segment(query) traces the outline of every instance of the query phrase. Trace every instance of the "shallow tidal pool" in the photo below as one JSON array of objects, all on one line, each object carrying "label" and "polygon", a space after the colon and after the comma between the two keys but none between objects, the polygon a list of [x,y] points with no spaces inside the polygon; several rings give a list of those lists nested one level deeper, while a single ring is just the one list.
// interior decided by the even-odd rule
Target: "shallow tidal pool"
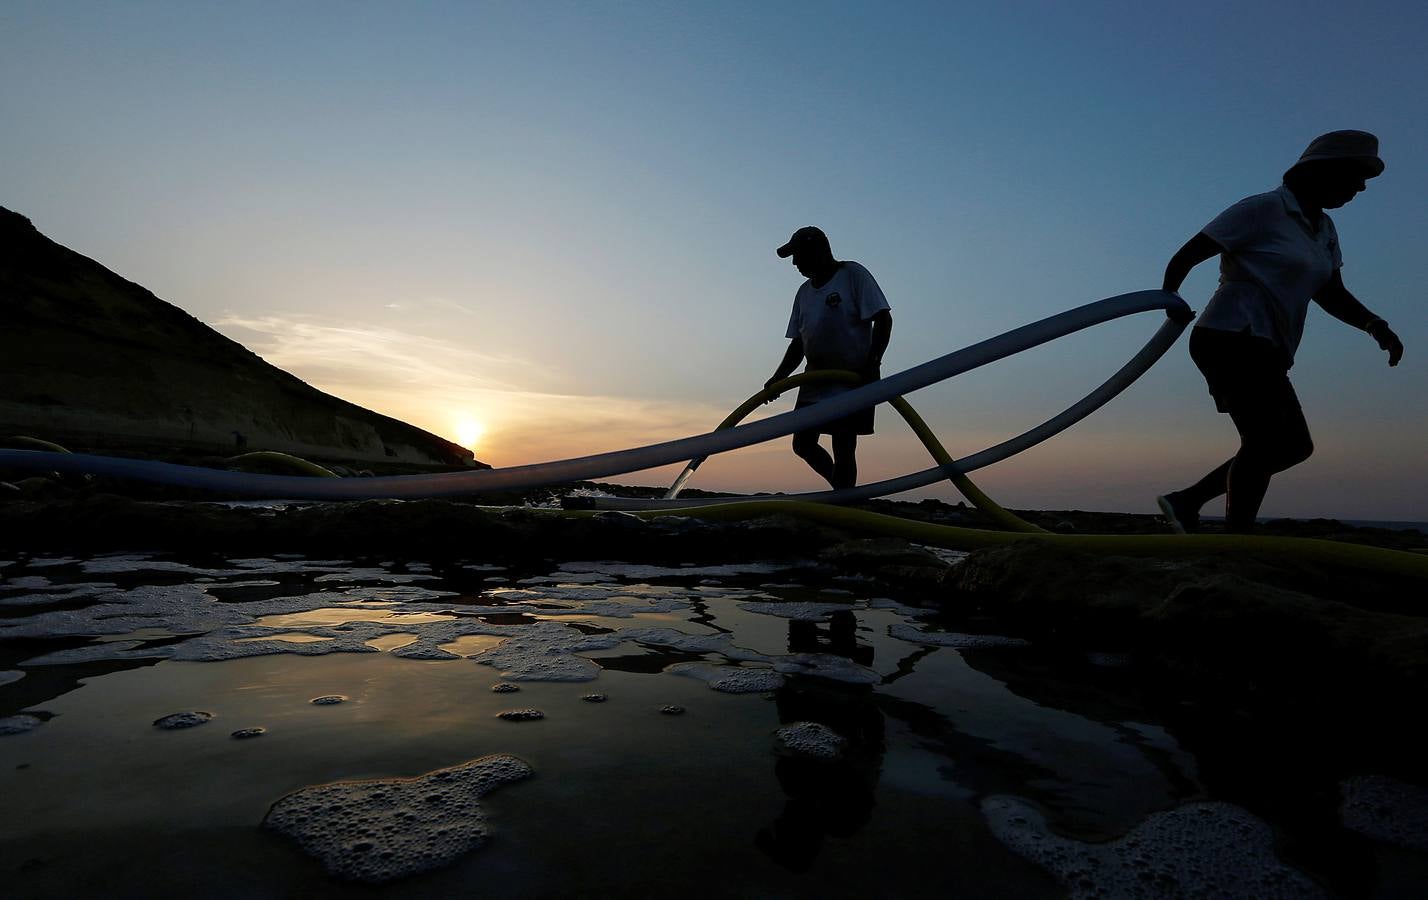
[{"label": "shallow tidal pool", "polygon": [[0,893],[7,897],[640,896],[742,897],[1407,896],[1428,872],[1428,803],[1421,789],[1368,772],[1330,783],[1332,798],[1285,804],[1218,787],[1253,780],[1254,752],[1230,778],[1220,743],[1185,739],[1173,715],[1139,689],[1131,660],[1093,647],[1080,656],[1048,655],[1014,636],[952,630],[873,584],[806,562],[664,567],[589,560],[514,571],[481,559],[435,566],[398,560],[231,559],[136,555],[83,557],[0,558]]}]

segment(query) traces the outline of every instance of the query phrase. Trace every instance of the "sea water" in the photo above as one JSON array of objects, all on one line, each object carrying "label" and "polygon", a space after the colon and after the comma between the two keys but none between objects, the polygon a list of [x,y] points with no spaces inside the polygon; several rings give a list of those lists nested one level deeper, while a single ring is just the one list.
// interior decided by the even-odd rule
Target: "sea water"
[{"label": "sea water", "polygon": [[[0,559],[0,893],[7,897],[434,896],[1155,896],[1204,894],[1300,897],[1408,883],[1428,872],[1423,791],[1370,771],[1339,784],[1344,804],[1310,825],[1251,791],[1220,790],[1227,754],[1187,732],[1174,704],[1142,691],[1132,656],[1113,646],[1051,652],[1010,634],[948,625],[875,584],[804,561],[666,567],[591,559],[517,571],[481,558],[435,565],[413,560],[124,556]],[[1304,829],[1343,848],[1343,859],[1308,850]]]}]

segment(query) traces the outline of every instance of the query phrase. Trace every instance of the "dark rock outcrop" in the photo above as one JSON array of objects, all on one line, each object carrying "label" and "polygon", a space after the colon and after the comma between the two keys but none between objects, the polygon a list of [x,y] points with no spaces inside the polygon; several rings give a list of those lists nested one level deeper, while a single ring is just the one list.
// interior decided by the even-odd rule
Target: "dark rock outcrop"
[{"label": "dark rock outcrop", "polygon": [[470,451],[430,433],[319,391],[107,268],[46,238],[22,215],[0,207],[0,434],[30,434],[78,449],[165,457],[265,449],[334,461],[431,466],[476,466]]},{"label": "dark rock outcrop", "polygon": [[1428,609],[1422,605],[1422,582],[1330,568],[1311,560],[1292,566],[1237,554],[1173,560],[1094,556],[1030,541],[973,553],[952,577],[945,605],[951,614],[990,616],[1021,634],[1051,645],[1110,647],[1129,651],[1149,665],[1186,681],[1215,681],[1228,693],[1261,693],[1288,702],[1331,705],[1372,716],[1403,704],[1418,705],[1428,693]]}]

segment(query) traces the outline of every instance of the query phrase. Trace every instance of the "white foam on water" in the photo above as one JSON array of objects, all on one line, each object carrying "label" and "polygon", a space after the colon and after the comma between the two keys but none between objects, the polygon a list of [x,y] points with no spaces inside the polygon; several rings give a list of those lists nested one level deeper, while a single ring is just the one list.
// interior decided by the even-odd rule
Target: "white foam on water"
[{"label": "white foam on water", "polygon": [[540,710],[533,708],[521,708],[508,710],[497,713],[495,717],[509,721],[527,721],[543,719],[545,714]]},{"label": "white foam on water", "polygon": [[608,576],[598,572],[580,572],[558,571],[549,575],[534,576],[519,580],[517,584],[528,585],[567,585],[605,583],[610,581],[612,576]]},{"label": "white foam on water", "polygon": [[1428,851],[1428,787],[1406,783],[1383,775],[1361,775],[1345,779],[1340,785],[1342,797],[1340,816],[1345,827],[1376,840],[1420,851]]},{"label": "white foam on water", "polygon": [[263,820],[263,826],[293,840],[306,853],[318,859],[332,875],[346,880],[380,883],[439,868],[484,845],[491,831],[478,799],[498,787],[530,776],[534,772],[526,762],[510,755],[493,755],[411,778],[398,778],[334,783],[303,788],[275,802]]},{"label": "white foam on water", "polygon": [[258,726],[234,730],[229,737],[242,740],[259,737],[267,733],[266,727]]},{"label": "white foam on water", "polygon": [[1284,898],[1288,900],[1325,896],[1325,892],[1306,875],[1281,863],[1273,852],[1273,833],[1266,824],[1238,806],[1217,802],[1196,802],[1149,816],[1126,836],[1106,843],[1086,843],[1058,836],[1050,830],[1043,815],[1030,802],[1011,796],[991,796],[982,801],[982,810],[994,835],[1013,851],[1052,872],[1072,898],[1120,897],[1153,900],[1169,896]]},{"label": "white foam on water", "polygon": [[772,658],[772,664],[775,671],[785,674],[794,674],[821,678],[853,684],[876,684],[882,682],[882,676],[877,672],[847,658],[829,654],[793,654]]},{"label": "white foam on water", "polygon": [[348,701],[350,698],[345,695],[337,694],[325,695],[310,699],[310,703],[314,705],[324,706],[337,705]]},{"label": "white foam on water", "polygon": [[768,574],[800,567],[808,563],[791,562],[787,563],[763,562],[739,563],[720,565],[694,565],[675,567],[623,563],[611,561],[591,561],[587,562],[568,562],[562,564],[562,571],[580,573],[597,573],[609,576],[643,580],[662,577],[727,577],[758,574]]},{"label": "white foam on water", "polygon": [[777,747],[780,751],[792,755],[831,760],[841,757],[847,745],[847,740],[826,726],[820,723],[803,721],[792,723],[776,730],[775,735]]},{"label": "white foam on water", "polygon": [[112,590],[117,586],[111,583],[74,583],[76,584],[53,585],[43,589],[47,593],[25,594],[6,596],[0,596],[0,606],[18,607],[22,606],[55,604],[99,595],[105,591]]},{"label": "white foam on water", "polygon": [[42,590],[51,588],[51,583],[49,579],[43,576],[33,575],[35,576],[24,576],[8,579],[2,587],[6,590]]},{"label": "white foam on water", "polygon": [[516,626],[513,634],[496,646],[479,652],[469,658],[497,669],[501,678],[512,681],[555,681],[570,682],[594,680],[599,674],[600,668],[588,659],[572,655],[581,652],[608,649],[618,645],[621,639],[613,635],[588,635],[555,623],[542,621],[528,625]]},{"label": "white foam on water", "polygon": [[42,724],[43,720],[38,717],[24,714],[0,718],[0,737],[16,735],[30,731]]},{"label": "white foam on water", "polygon": [[867,600],[867,608],[871,610],[886,610],[905,617],[921,617],[935,614],[938,610],[931,608],[918,607],[912,606],[896,601],[891,598],[880,597]]},{"label": "white foam on water", "polygon": [[889,635],[900,640],[932,646],[959,649],[977,649],[997,647],[1021,647],[1029,645],[1026,640],[1006,636],[930,631],[909,623],[896,623],[889,627]]},{"label": "white foam on water", "polygon": [[421,572],[395,573],[379,568],[350,568],[337,572],[321,575],[313,579],[315,583],[330,582],[346,582],[350,581],[401,584],[407,584],[419,581],[439,580],[439,576]]},{"label": "white foam on water", "polygon": [[507,682],[498,682],[491,685],[490,690],[495,693],[510,693],[520,691],[520,687],[515,684]]},{"label": "white foam on water", "polygon": [[544,617],[579,616],[590,616],[614,618],[629,618],[643,614],[666,614],[689,609],[691,605],[688,601],[672,597],[660,598],[625,597],[617,596],[583,601],[579,605],[561,609],[539,607],[532,609],[532,613]]},{"label": "white foam on water", "polygon": [[20,670],[5,670],[0,672],[0,685],[12,683],[24,678],[26,673]]},{"label": "white foam on water", "polygon": [[752,601],[737,603],[738,608],[747,612],[755,613],[794,620],[809,621],[819,621],[827,619],[834,612],[850,610],[852,608],[849,603],[776,602]]},{"label": "white foam on water", "polygon": [[722,666],[705,663],[686,662],[671,665],[663,670],[668,673],[692,677],[702,680],[712,689],[726,693],[764,693],[778,689],[784,685],[785,677],[769,669],[756,669],[733,666]]},{"label": "white foam on water", "polygon": [[733,661],[764,663],[770,665],[775,672],[786,675],[793,674],[818,677],[854,684],[873,684],[881,681],[881,676],[876,672],[849,659],[831,654],[805,653],[771,656],[734,646],[731,634],[692,635],[669,628],[649,627],[622,630],[617,635],[622,639],[694,653],[718,653]]},{"label": "white foam on water", "polygon": [[212,712],[202,711],[185,711],[161,717],[152,723],[156,727],[166,730],[181,730],[202,725],[210,721],[213,717]]},{"label": "white foam on water", "polygon": [[73,565],[81,560],[70,557],[36,557],[29,560],[27,564],[28,568],[41,568]]}]

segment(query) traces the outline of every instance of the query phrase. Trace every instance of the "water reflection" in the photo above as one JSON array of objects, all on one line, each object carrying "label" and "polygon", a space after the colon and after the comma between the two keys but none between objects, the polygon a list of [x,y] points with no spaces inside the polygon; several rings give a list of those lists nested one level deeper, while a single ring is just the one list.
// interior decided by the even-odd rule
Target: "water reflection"
[{"label": "water reflection", "polygon": [[[774,693],[780,723],[815,722],[829,728],[847,741],[842,756],[833,760],[788,755],[777,758],[774,773],[786,797],[785,807],[773,823],[757,831],[754,845],[780,865],[797,873],[809,871],[827,837],[847,838],[869,822],[885,749],[883,716],[874,701],[872,685],[857,685],[794,677]],[[833,612],[826,628],[813,621],[790,620],[788,624],[788,649],[790,653],[828,653],[871,666],[875,650],[856,641],[856,619],[851,611]]]}]

